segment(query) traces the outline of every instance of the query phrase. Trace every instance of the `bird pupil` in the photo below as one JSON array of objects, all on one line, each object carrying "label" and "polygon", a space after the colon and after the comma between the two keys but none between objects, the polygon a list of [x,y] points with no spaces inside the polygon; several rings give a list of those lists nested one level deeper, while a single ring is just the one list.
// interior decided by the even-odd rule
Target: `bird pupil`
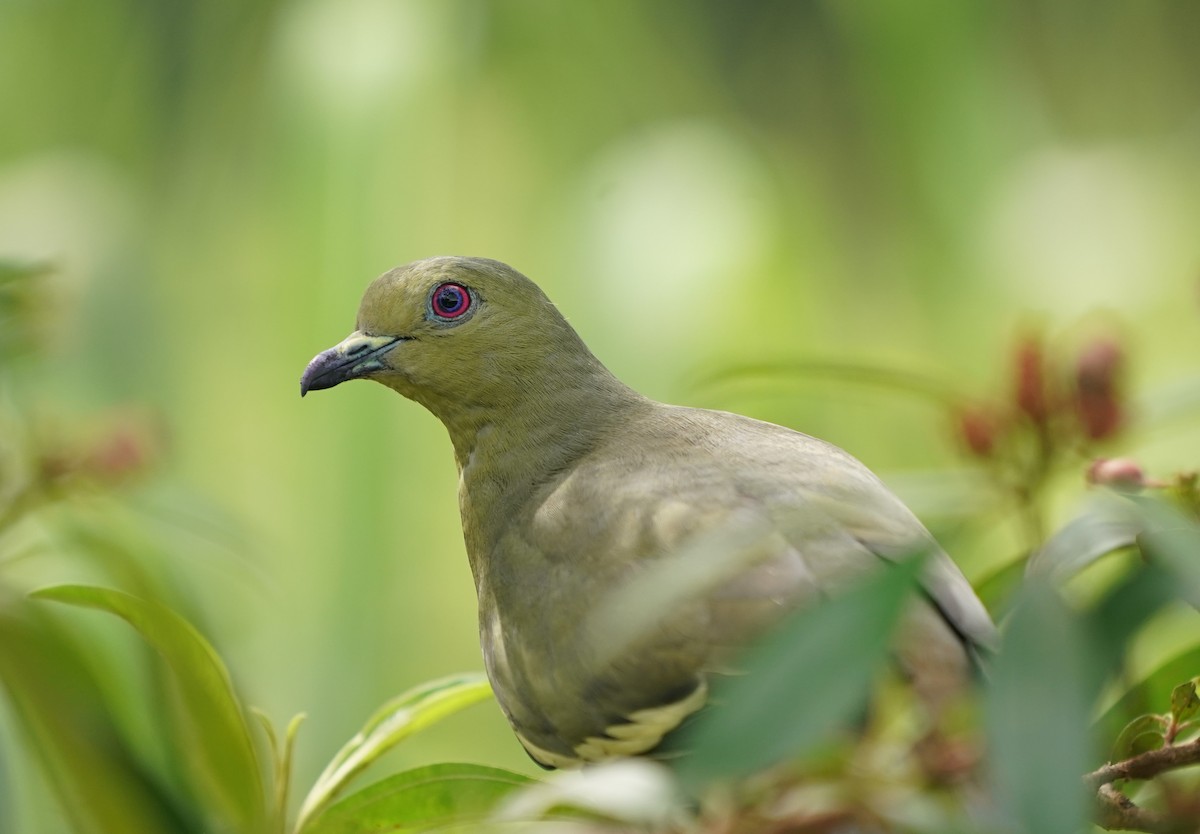
[{"label": "bird pupil", "polygon": [[451,288],[444,288],[439,298],[440,304],[445,311],[452,312],[456,310],[461,304],[461,297],[457,291]]}]

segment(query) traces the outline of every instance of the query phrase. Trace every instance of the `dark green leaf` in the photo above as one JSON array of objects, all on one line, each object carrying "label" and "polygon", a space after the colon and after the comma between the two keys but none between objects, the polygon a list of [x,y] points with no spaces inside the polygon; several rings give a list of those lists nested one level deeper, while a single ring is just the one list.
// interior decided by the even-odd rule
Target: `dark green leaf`
[{"label": "dark green leaf", "polygon": [[534,783],[533,779],[516,773],[480,765],[447,763],[418,768],[388,777],[330,806],[301,829],[304,834],[365,834],[369,832],[410,832],[423,831],[453,823],[467,823],[480,820],[488,815],[500,800],[516,789]]},{"label": "dark green leaf", "polygon": [[1154,714],[1144,714],[1132,720],[1121,732],[1114,743],[1111,755],[1111,761],[1121,761],[1144,752],[1161,747],[1164,742],[1164,720],[1162,716]]},{"label": "dark green leaf", "polygon": [[710,700],[714,706],[701,715],[679,745],[690,753],[680,761],[677,771],[685,787],[695,790],[714,780],[745,775],[788,757],[801,755],[831,737],[836,728],[860,713],[867,700],[872,677],[887,654],[889,643],[905,602],[915,586],[922,559],[913,559],[884,571],[831,600],[801,610],[749,652],[743,665],[746,674],[715,682]]},{"label": "dark green leaf", "polygon": [[1098,691],[1108,677],[1118,670],[1123,662],[1128,643],[1146,622],[1165,606],[1177,599],[1177,583],[1173,576],[1156,566],[1142,563],[1138,565],[1120,582],[1110,589],[1088,614],[1088,633],[1095,647],[1091,655],[1095,661],[1092,691]]},{"label": "dark green leaf", "polygon": [[1194,678],[1175,687],[1171,697],[1171,713],[1176,723],[1180,724],[1190,719],[1200,711],[1200,695],[1197,691],[1197,685],[1200,678]]},{"label": "dark green leaf", "polygon": [[993,778],[1001,807],[1026,834],[1061,834],[1083,830],[1090,808],[1079,778],[1093,764],[1088,722],[1093,693],[1088,688],[1088,647],[1081,624],[1056,593],[1046,584],[1032,580],[1024,587],[1007,625],[1001,649],[994,661],[986,702],[986,713]]},{"label": "dark green leaf", "polygon": [[181,708],[178,744],[196,787],[223,826],[240,833],[258,831],[264,820],[264,795],[260,769],[247,724],[224,663],[205,639],[190,624],[167,607],[114,590],[85,586],[59,586],[34,592],[36,598],[107,611],[126,620],[161,654],[171,671]]}]

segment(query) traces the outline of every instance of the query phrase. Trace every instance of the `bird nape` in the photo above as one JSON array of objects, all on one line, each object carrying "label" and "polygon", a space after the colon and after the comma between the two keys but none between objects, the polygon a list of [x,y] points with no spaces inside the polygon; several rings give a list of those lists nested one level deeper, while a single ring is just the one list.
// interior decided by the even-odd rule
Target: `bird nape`
[{"label": "bird nape", "polygon": [[[708,680],[733,649],[750,641],[801,603],[853,582],[883,564],[920,550],[929,553],[921,578],[923,595],[908,610],[893,652],[917,692],[938,693],[959,687],[969,676],[976,651],[994,645],[995,627],[967,581],[912,513],[860,462],[834,445],[786,428],[730,413],[668,405],[645,398],[620,382],[595,357],[537,285],[504,263],[480,258],[436,257],[393,269],[372,282],[361,301],[355,332],[311,361],[301,379],[301,394],[360,378],[378,381],[424,406],[443,422],[450,435],[459,472],[463,535],[477,590],[483,656],[498,701],[525,750],[544,767],[562,767],[651,751],[706,700]],[[591,612],[647,572],[670,583],[673,563],[716,550],[726,554],[704,570],[687,571],[687,588],[612,651]]]}]

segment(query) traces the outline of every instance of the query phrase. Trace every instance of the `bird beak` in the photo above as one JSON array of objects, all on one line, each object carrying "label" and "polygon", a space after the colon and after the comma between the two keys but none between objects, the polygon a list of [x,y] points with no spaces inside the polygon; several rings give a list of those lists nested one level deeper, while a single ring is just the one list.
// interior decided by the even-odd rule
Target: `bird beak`
[{"label": "bird beak", "polygon": [[306,367],[301,380],[301,397],[311,390],[327,389],[349,380],[362,377],[373,372],[383,370],[387,367],[381,359],[402,338],[395,336],[372,336],[356,331],[339,344],[315,356]]}]

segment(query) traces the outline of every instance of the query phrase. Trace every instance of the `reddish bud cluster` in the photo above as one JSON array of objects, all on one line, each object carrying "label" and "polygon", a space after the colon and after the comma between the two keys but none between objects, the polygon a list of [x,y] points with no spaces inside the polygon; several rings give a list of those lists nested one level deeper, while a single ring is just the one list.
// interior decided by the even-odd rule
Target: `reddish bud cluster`
[{"label": "reddish bud cluster", "polygon": [[75,479],[105,485],[116,485],[146,473],[158,462],[161,447],[160,432],[144,415],[128,414],[119,418],[97,437],[84,443],[56,441],[39,456],[39,475],[45,483],[61,485]]},{"label": "reddish bud cluster", "polygon": [[1027,333],[1018,340],[1013,353],[1011,398],[1008,405],[967,405],[956,414],[957,433],[966,450],[974,457],[987,458],[995,456],[999,446],[1015,435],[1027,433],[1039,438],[1038,447],[1049,455],[1055,447],[1066,447],[1080,440],[1086,443],[1111,438],[1123,426],[1125,418],[1120,382],[1124,361],[1123,352],[1115,340],[1102,337],[1087,344],[1077,358],[1073,378],[1061,371],[1062,366],[1048,353],[1043,337],[1035,333]]}]

